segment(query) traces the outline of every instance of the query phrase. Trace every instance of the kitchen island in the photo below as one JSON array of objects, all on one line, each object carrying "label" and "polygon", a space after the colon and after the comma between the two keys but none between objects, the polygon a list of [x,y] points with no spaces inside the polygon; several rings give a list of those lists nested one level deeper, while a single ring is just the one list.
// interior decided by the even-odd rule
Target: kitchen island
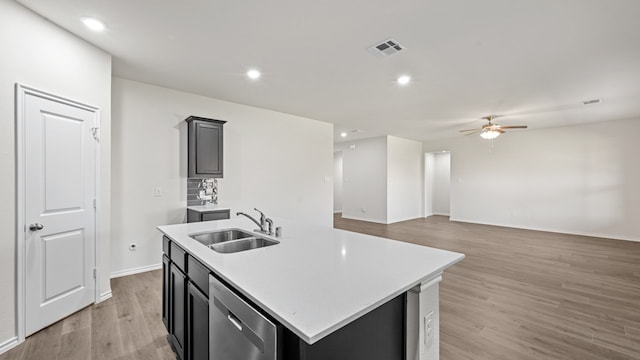
[{"label": "kitchen island", "polygon": [[438,286],[443,270],[464,258],[462,254],[361,234],[325,227],[308,226],[275,218],[276,225],[284,228],[283,236],[277,238],[260,234],[259,236],[276,240],[279,244],[235,253],[217,253],[189,235],[233,228],[251,231],[255,225],[243,217],[235,219],[162,226],[158,228],[179,254],[184,254],[221,280],[268,317],[312,348],[333,334],[356,326],[360,320],[394,302],[402,303],[403,318],[403,358],[414,360],[438,359],[439,346]]}]

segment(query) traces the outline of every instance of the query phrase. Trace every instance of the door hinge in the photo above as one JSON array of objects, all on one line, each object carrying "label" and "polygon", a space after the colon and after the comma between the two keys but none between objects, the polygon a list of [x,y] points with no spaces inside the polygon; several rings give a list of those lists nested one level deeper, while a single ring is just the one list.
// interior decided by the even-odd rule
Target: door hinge
[{"label": "door hinge", "polygon": [[94,197],[93,201],[93,205],[94,209],[97,209],[97,201]]},{"label": "door hinge", "polygon": [[95,267],[93,270],[93,278],[96,279],[97,277],[97,270]]},{"label": "door hinge", "polygon": [[99,141],[99,135],[98,130],[99,132],[99,127],[92,127],[91,130],[93,137],[98,143]]}]

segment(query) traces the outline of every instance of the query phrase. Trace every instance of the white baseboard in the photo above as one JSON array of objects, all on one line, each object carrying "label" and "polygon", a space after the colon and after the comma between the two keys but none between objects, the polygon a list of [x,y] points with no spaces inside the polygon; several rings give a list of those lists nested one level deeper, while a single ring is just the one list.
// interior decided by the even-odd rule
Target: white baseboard
[{"label": "white baseboard", "polygon": [[599,233],[594,233],[559,229],[555,229],[538,227],[526,226],[522,226],[511,224],[505,224],[486,222],[473,221],[464,219],[450,218],[450,221],[494,226],[512,228],[522,229],[527,230],[548,232],[564,234],[607,239],[614,240],[629,241],[636,242],[640,242],[640,238],[635,238],[623,236]]},{"label": "white baseboard", "polygon": [[383,221],[369,218],[350,216],[345,216],[343,212],[343,214],[342,217],[346,219],[356,220],[361,221],[377,223],[382,224],[389,224],[385,221]]},{"label": "white baseboard", "polygon": [[99,303],[107,300],[111,298],[112,296],[112,292],[110,289],[109,291],[104,293],[100,295],[99,301],[98,301]]},{"label": "white baseboard", "polygon": [[150,271],[157,270],[162,268],[162,263],[151,265],[141,267],[124,270],[118,271],[111,273],[110,277],[111,279],[124,276],[132,275],[144,272]]},{"label": "white baseboard", "polygon": [[0,344],[0,354],[2,354],[12,349],[18,345],[20,344],[17,337],[13,337],[1,343]]}]

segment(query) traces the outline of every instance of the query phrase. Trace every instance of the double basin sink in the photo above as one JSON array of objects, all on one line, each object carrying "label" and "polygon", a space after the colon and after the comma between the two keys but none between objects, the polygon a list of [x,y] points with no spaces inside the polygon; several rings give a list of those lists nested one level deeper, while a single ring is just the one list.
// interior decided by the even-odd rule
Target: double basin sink
[{"label": "double basin sink", "polygon": [[251,233],[238,229],[226,229],[211,232],[192,234],[190,237],[219,253],[234,253],[259,248],[278,244],[278,241],[261,237]]}]

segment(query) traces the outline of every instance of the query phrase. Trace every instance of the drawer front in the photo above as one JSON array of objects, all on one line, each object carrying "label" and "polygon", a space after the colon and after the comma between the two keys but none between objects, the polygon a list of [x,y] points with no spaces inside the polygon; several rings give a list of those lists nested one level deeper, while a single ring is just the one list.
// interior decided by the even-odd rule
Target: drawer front
[{"label": "drawer front", "polygon": [[170,246],[170,257],[173,263],[184,272],[185,272],[186,266],[186,252],[181,248],[177,245],[171,241]]},{"label": "drawer front", "polygon": [[187,271],[190,281],[195,284],[197,288],[205,294],[208,299],[209,293],[209,271],[207,267],[206,267],[197,260],[191,256],[189,256],[187,261],[188,261]]},{"label": "drawer front", "polygon": [[228,219],[230,218],[230,214],[229,210],[221,210],[223,211],[219,211],[202,213],[202,221],[221,220]]},{"label": "drawer front", "polygon": [[165,236],[163,236],[162,241],[162,245],[163,253],[168,256],[170,256],[170,245],[169,247],[170,242],[169,238]]}]

